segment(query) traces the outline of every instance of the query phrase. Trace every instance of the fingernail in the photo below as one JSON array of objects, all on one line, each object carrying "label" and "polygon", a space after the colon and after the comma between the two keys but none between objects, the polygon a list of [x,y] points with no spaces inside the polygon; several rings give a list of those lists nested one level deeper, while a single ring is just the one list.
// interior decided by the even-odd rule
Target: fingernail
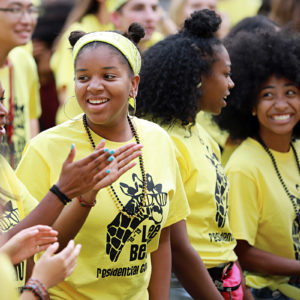
[{"label": "fingernail", "polygon": [[73,150],[75,146],[72,142],[71,146],[71,150]]},{"label": "fingernail", "polygon": [[105,153],[109,151],[109,149],[108,148],[104,148],[104,151]]},{"label": "fingernail", "polygon": [[113,156],[110,156],[108,159],[109,162],[112,162],[114,158]]},{"label": "fingernail", "polygon": [[112,155],[116,152],[114,150],[110,150],[109,153],[111,155]]},{"label": "fingernail", "polygon": [[108,174],[111,172],[110,169],[107,169],[106,172]]}]

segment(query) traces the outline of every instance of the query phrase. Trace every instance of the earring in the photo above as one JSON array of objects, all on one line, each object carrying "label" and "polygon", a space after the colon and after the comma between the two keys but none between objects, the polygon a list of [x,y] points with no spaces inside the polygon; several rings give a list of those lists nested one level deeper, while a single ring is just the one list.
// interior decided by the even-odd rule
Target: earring
[{"label": "earring", "polygon": [[254,111],[252,111],[252,116],[256,116],[256,112]]},{"label": "earring", "polygon": [[200,88],[202,84],[201,80],[197,85],[197,86],[195,87]]},{"label": "earring", "polygon": [[133,111],[133,115],[135,115],[136,111],[136,99],[132,97],[131,96],[128,100],[130,106],[132,107]]}]

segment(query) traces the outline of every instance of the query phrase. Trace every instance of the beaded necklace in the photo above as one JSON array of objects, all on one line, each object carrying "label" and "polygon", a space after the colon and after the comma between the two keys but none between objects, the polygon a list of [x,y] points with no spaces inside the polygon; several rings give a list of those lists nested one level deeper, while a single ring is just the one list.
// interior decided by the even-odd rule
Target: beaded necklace
[{"label": "beaded necklace", "polygon": [[[296,201],[294,196],[291,194],[286,185],[281,175],[275,159],[273,155],[270,150],[259,136],[258,135],[257,139],[271,159],[273,166],[276,172],[278,178],[284,190],[288,196],[293,206],[296,216],[296,221],[300,226],[300,212]],[[293,144],[291,142],[290,145],[293,151],[299,173],[300,175],[300,164],[298,156],[295,148]]]},{"label": "beaded necklace", "polygon": [[[117,207],[118,211],[122,213],[124,215],[130,218],[133,218],[139,215],[143,210],[146,205],[147,189],[147,185],[146,172],[145,172],[143,159],[141,154],[141,156],[139,156],[139,164],[142,176],[142,190],[143,198],[141,204],[142,205],[138,205],[138,209],[125,207],[124,206],[116,192],[113,186],[111,185],[107,188],[109,194],[113,200],[116,207]],[[95,143],[92,137],[89,126],[88,126],[86,114],[84,114],[83,117],[83,124],[88,137],[93,149],[93,151],[96,147]],[[132,134],[133,134],[137,144],[140,144],[140,140],[137,132],[129,116],[127,116],[127,118]]]}]

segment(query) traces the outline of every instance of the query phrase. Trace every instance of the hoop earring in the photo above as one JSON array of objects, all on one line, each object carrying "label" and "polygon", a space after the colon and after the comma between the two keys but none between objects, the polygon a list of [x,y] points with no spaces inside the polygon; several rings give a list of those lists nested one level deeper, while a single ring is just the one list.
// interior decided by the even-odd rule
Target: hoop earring
[{"label": "hoop earring", "polygon": [[128,102],[133,111],[133,115],[135,115],[136,111],[136,98],[130,97],[128,100]]}]

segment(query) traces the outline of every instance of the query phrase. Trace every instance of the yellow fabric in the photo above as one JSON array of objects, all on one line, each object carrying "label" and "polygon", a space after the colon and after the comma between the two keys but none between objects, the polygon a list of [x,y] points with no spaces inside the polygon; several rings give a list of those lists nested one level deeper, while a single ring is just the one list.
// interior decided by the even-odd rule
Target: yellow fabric
[{"label": "yellow fabric", "polygon": [[218,3],[218,8],[220,11],[225,13],[229,15],[231,26],[235,25],[237,23],[246,17],[250,17],[256,15],[262,1],[260,0],[219,0]]},{"label": "yellow fabric", "polygon": [[[9,197],[1,194],[2,201],[4,201],[2,209],[3,213],[0,219],[0,229],[2,232],[6,232],[16,225],[35,208],[38,203],[29,193],[25,187],[20,181],[17,177],[12,169],[6,161],[3,156],[0,155],[0,184],[2,189],[12,197]],[[25,284],[25,278],[26,260],[16,266],[17,277],[17,281],[18,288]]]},{"label": "yellow fabric", "polygon": [[127,0],[107,0],[106,2],[106,6],[109,12],[113,12],[117,10],[123,5],[127,2],[129,1]]},{"label": "yellow fabric", "polygon": [[[295,213],[291,201],[285,192],[277,176],[269,156],[258,142],[248,137],[235,151],[232,155],[226,166],[226,171],[231,185],[230,194],[231,207],[230,214],[230,222],[233,233],[236,239],[245,240],[251,245],[255,247],[277,255],[291,259],[300,258],[300,241],[299,230],[295,228],[294,241],[293,240],[292,230],[294,225]],[[299,177],[299,173],[292,149],[287,153],[283,153],[271,151],[274,156],[281,174],[291,194],[299,197],[294,201],[300,201],[299,196],[298,181],[294,179]],[[283,276],[260,276],[256,274],[248,273],[246,277],[247,283],[250,287],[259,288],[266,286],[274,286],[289,280]],[[298,140],[295,147],[299,156],[300,153],[300,142]]]},{"label": "yellow fabric", "polygon": [[[76,243],[82,244],[82,249],[74,273],[61,284],[51,291],[53,299],[114,299],[139,300],[148,299],[147,288],[151,272],[150,253],[157,250],[161,228],[168,226],[185,218],[189,212],[188,206],[176,160],[174,148],[170,139],[166,132],[157,125],[144,120],[134,118],[139,137],[144,146],[142,150],[148,186],[147,201],[148,205],[146,213],[139,222],[135,217],[132,223],[118,211],[112,199],[109,195],[107,189],[101,190],[97,196],[97,204],[91,211],[85,223],[75,239]],[[93,152],[82,122],[82,116],[76,120],[66,122],[47,131],[43,132],[31,141],[17,170],[17,174],[35,197],[39,198],[57,181],[61,166],[69,151],[72,143],[76,144],[76,160]],[[113,185],[122,203],[135,200],[141,201],[141,176],[139,162],[135,167],[124,175]],[[119,248],[115,256],[106,254],[106,249],[110,249],[112,244]],[[106,145],[110,150],[125,144],[110,141]],[[116,233],[121,236],[125,231],[128,236],[119,244],[119,238],[112,236]],[[102,139],[92,132],[92,136],[96,144]]]},{"label": "yellow fabric", "polygon": [[176,147],[176,155],[189,204],[192,213],[187,218],[187,229],[190,241],[193,246],[198,252],[207,268],[215,267],[220,264],[236,260],[237,258],[233,250],[236,243],[229,226],[228,211],[228,182],[223,169],[220,163],[220,152],[218,146],[204,129],[198,124],[191,128],[191,132],[186,128],[179,126],[175,126],[170,129],[167,129]]},{"label": "yellow fabric", "polygon": [[145,51],[146,50],[155,44],[164,39],[164,35],[161,33],[157,31],[155,31],[152,35],[150,39],[147,41],[145,41],[144,46],[143,44],[144,48],[143,50]]},{"label": "yellow fabric", "polygon": [[218,126],[212,119],[212,114],[211,114],[207,112],[201,111],[197,114],[196,118],[196,122],[200,124],[209,134],[222,148],[224,148],[226,141],[228,137],[228,133],[226,131],[222,131]]},{"label": "yellow fabric", "polygon": [[15,279],[15,275],[12,264],[11,263],[8,257],[3,254],[0,253],[0,264],[1,268],[0,275],[0,292],[1,290],[0,296],[0,300],[15,300],[19,299],[17,291]]},{"label": "yellow fabric", "polygon": [[77,22],[71,25],[63,35],[57,46],[57,48],[51,58],[50,65],[55,77],[56,85],[58,91],[65,87],[66,89],[66,97],[65,101],[66,105],[60,106],[57,112],[56,121],[57,123],[61,123],[70,119],[83,112],[76,101],[72,97],[74,94],[74,68],[71,47],[69,43],[68,38],[71,32],[76,30],[80,30],[88,33],[89,32],[112,30],[114,30],[114,26],[112,23],[105,25],[101,24],[98,20],[94,14],[88,14],[82,18],[80,22]]},{"label": "yellow fabric", "polygon": [[129,39],[118,33],[114,32],[94,32],[87,34],[80,38],[76,43],[73,49],[73,60],[75,65],[76,59],[80,50],[86,45],[93,42],[103,42],[111,45],[115,48],[119,50],[127,59],[135,75],[139,73],[141,66],[141,56],[136,46]]},{"label": "yellow fabric", "polygon": [[[13,69],[14,116],[13,124],[14,128],[13,140],[15,152],[15,166],[20,161],[24,147],[31,137],[30,124],[30,119],[39,118],[41,112],[39,90],[39,80],[36,65],[31,55],[19,46],[10,52],[8,58],[12,65]],[[10,85],[9,80],[9,70],[8,66],[0,68],[0,80],[5,91],[5,98],[4,105],[9,108]],[[2,151],[0,152],[7,154],[5,158],[9,159],[9,152],[7,140],[7,135],[3,140],[1,147]]]}]

